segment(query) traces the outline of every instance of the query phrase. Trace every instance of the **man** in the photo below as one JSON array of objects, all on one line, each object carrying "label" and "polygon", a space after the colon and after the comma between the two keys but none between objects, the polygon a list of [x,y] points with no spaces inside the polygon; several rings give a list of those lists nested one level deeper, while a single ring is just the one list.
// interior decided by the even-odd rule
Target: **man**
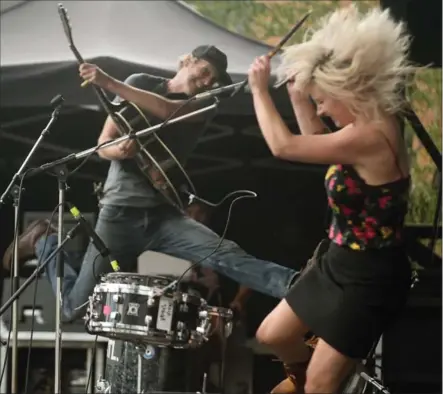
[{"label": "man", "polygon": [[[202,265],[209,267],[254,290],[279,298],[284,296],[297,272],[273,263],[257,259],[249,255],[233,242],[225,239],[213,254],[221,239],[208,228],[170,206],[162,196],[148,184],[131,159],[136,154],[136,144],[131,140],[99,150],[99,155],[111,162],[101,201],[101,207],[96,225],[96,231],[110,250],[112,255],[119,263],[122,272],[132,271],[136,266],[137,257],[146,250],[152,250],[195,262],[205,259]],[[165,119],[182,104],[182,100],[171,100],[163,97],[172,94],[184,94],[189,96],[211,88],[215,83],[230,84],[230,78],[227,72],[227,56],[214,46],[200,46],[181,60],[180,67],[175,76],[170,80],[143,74],[132,75],[123,83],[112,78],[93,65],[84,64],[80,68],[80,75],[87,81],[97,84],[124,99],[135,103],[159,119]],[[63,313],[69,321],[84,312],[82,306],[93,291],[98,276],[112,271],[109,261],[100,257],[92,243],[87,250],[78,276],[68,263],[69,255],[64,260]],[[18,249],[20,260],[35,255],[44,260],[57,246],[57,235],[52,233],[45,239],[44,235],[49,223],[45,221],[37,221],[29,226],[19,238]],[[189,156],[202,132],[194,118],[194,122],[182,122],[165,128],[162,138],[176,156],[183,161]],[[108,117],[99,138],[99,144],[119,136],[113,121]],[[47,266],[46,275],[55,291],[56,285],[56,262],[54,258]],[[11,244],[4,256],[3,262],[5,269],[10,267],[13,248]]]}]

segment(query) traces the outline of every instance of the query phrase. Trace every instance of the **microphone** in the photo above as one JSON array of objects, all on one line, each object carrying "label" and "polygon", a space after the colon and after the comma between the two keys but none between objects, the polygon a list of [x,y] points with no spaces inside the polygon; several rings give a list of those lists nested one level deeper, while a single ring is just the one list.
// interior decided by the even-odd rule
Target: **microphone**
[{"label": "microphone", "polygon": [[58,94],[50,101],[50,105],[53,109],[57,109],[63,105],[64,101],[64,99],[62,95]]},{"label": "microphone", "polygon": [[[76,220],[83,228],[83,229],[88,235],[91,241],[96,248],[99,252],[101,256],[105,258],[109,256],[110,252],[104,243],[98,235],[83,216],[77,207],[73,205],[69,202],[67,202],[68,207],[71,214]],[[110,263],[114,271],[119,271],[120,269],[118,262],[115,260],[111,260]]]},{"label": "microphone", "polygon": [[195,100],[205,99],[208,98],[215,97],[234,91],[241,86],[244,82],[239,82],[241,83],[237,83],[210,90],[202,93],[197,94],[192,98]]}]

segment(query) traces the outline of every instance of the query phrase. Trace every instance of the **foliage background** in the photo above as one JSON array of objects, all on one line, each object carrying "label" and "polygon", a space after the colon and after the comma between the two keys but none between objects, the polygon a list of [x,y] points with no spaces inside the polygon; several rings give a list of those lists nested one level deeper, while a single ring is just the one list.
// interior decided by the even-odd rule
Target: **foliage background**
[{"label": "foliage background", "polygon": [[[269,1],[250,0],[244,1],[186,1],[186,3],[207,18],[231,31],[274,46],[286,33],[308,10],[312,10],[312,14],[305,23],[304,27],[310,27],[315,20],[338,7],[346,6],[353,2],[351,0],[279,1],[275,0]],[[432,223],[437,205],[438,173],[433,162],[409,125],[407,124],[405,130],[405,136],[410,152],[413,184],[411,201],[407,221],[414,224],[428,224]],[[414,85],[407,94],[415,111],[441,152],[442,144],[442,118],[441,114],[442,102],[442,69],[425,69],[418,74]],[[378,0],[360,0],[354,2],[360,10],[364,11],[372,7],[379,6]],[[300,42],[307,28],[303,28],[295,34],[288,44]],[[442,250],[440,244],[437,249]]]}]

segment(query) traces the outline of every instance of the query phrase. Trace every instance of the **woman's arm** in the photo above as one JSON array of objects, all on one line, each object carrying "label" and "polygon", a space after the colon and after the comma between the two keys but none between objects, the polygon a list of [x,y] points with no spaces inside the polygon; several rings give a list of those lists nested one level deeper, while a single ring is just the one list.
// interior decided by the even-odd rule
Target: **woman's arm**
[{"label": "woman's arm", "polygon": [[328,127],[322,122],[321,118],[317,115],[315,106],[308,95],[304,95],[292,92],[288,91],[293,110],[296,117],[300,132],[304,135],[324,134],[330,131],[329,130]]},{"label": "woman's arm", "polygon": [[302,135],[295,135],[290,132],[277,110],[268,91],[263,89],[253,91],[253,96],[254,106],[258,122],[263,135],[273,155],[281,159],[292,161],[297,161],[309,163],[326,164],[360,164],[362,159],[374,151],[374,139],[369,136],[370,134],[361,129],[357,129],[352,125],[346,127],[334,133],[319,135],[308,134]]}]

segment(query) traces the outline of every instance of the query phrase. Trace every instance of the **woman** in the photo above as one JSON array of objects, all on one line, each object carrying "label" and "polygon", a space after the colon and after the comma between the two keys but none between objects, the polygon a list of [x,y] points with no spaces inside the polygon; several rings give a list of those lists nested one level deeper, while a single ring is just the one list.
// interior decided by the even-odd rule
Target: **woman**
[{"label": "woman", "polygon": [[[282,301],[264,320],[257,332],[258,341],[267,344],[285,364],[288,376],[272,393],[332,393],[337,391],[357,360],[365,358],[386,327],[405,304],[410,286],[410,265],[402,247],[402,232],[410,184],[407,153],[396,116],[403,103],[402,93],[406,79],[416,71],[406,62],[410,39],[405,33],[403,25],[393,21],[387,12],[375,9],[362,16],[353,6],[334,12],[323,20],[320,27],[310,39],[285,50],[279,72],[280,81],[289,80],[288,90],[302,135],[293,135],[280,117],[268,93],[270,63],[267,57],[256,58],[249,71],[249,81],[259,126],[273,155],[284,160],[330,165],[325,184],[333,218],[329,233],[330,244],[323,256],[316,256]],[[341,128],[338,132],[322,135],[324,127],[320,119],[321,115],[330,117]],[[312,355],[303,338],[309,330],[319,337]],[[317,103],[316,112],[310,97]]]}]

